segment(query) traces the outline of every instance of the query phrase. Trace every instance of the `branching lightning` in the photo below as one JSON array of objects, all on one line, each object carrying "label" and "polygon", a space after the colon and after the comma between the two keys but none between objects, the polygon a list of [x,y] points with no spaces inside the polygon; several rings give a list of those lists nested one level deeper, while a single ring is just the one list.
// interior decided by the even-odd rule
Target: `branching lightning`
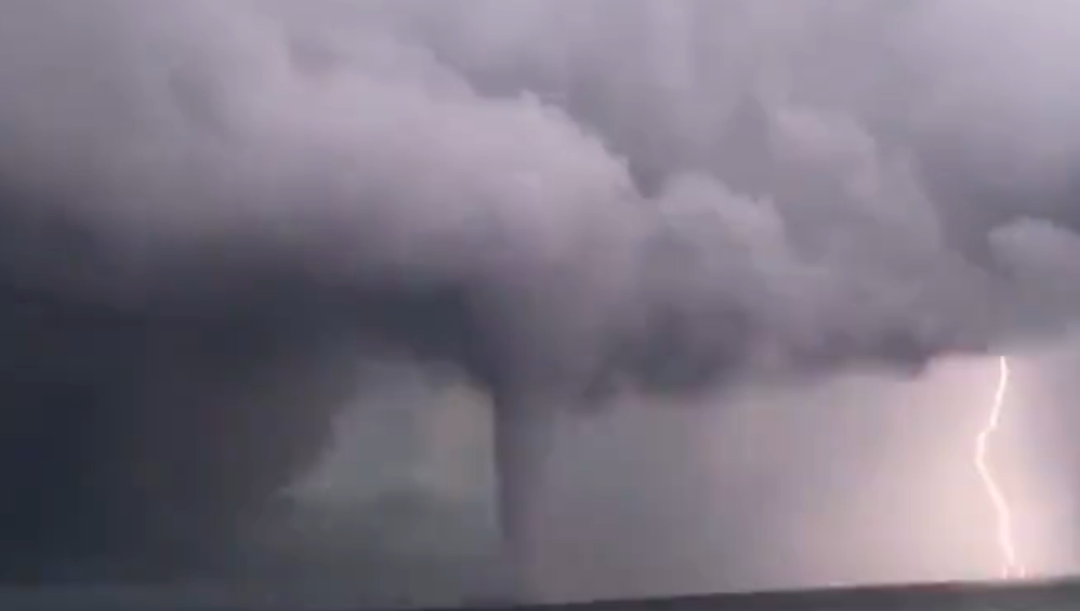
[{"label": "branching lightning", "polygon": [[1001,490],[987,461],[988,442],[991,436],[999,427],[1009,383],[1010,370],[1008,360],[1002,355],[999,359],[999,380],[987,422],[976,438],[974,463],[993,506],[996,517],[996,534],[997,544],[1002,556],[1001,574],[1003,578],[1022,578],[1026,576],[1026,568],[1019,560],[1014,541],[1011,509],[1008,500]]}]

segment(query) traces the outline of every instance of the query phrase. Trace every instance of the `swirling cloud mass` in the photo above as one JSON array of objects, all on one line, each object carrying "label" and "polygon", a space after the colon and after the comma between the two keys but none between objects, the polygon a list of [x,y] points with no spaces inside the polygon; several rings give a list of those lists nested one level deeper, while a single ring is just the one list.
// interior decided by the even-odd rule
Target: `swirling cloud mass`
[{"label": "swirling cloud mass", "polygon": [[[1070,3],[949,0],[943,2],[627,0],[266,1],[8,0],[0,9],[0,319],[3,331],[0,479],[6,486],[0,517],[4,574],[41,577],[60,558],[106,551],[170,563],[202,553],[233,520],[310,462],[325,437],[328,416],[353,384],[348,361],[402,357],[451,366],[505,398],[540,393],[561,405],[593,405],[617,390],[682,392],[752,377],[802,375],[840,367],[893,366],[916,371],[938,354],[982,351],[1056,330],[1078,312],[1073,253],[1080,244],[1080,109],[1079,16]],[[538,403],[504,400],[503,411]]]}]

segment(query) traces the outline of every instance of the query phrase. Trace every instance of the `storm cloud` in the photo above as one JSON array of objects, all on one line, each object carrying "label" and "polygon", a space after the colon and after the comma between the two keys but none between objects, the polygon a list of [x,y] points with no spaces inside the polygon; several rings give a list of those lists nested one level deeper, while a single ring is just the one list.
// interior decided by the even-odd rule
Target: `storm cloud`
[{"label": "storm cloud", "polygon": [[530,427],[544,409],[584,409],[630,391],[688,392],[751,378],[779,379],[848,367],[891,367],[915,372],[939,354],[989,351],[1058,328],[1077,313],[1071,255],[1080,225],[1077,183],[1080,66],[1067,60],[1077,39],[1065,3],[808,1],[796,4],[678,0],[299,2],[81,0],[11,0],[0,7],[0,306],[3,412],[0,477],[7,491],[0,516],[5,574],[39,576],[62,557],[111,553],[184,564],[315,458],[332,414],[352,390],[356,362],[403,358],[446,367],[490,390],[508,428]]}]

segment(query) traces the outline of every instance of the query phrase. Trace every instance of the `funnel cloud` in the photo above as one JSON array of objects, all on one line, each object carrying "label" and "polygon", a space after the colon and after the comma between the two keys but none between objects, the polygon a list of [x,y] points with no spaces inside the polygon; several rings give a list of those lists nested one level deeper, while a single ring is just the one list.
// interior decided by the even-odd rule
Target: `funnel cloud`
[{"label": "funnel cloud", "polygon": [[1066,3],[826,1],[791,3],[620,0],[268,1],[9,0],[0,9],[0,386],[1,578],[52,579],[72,563],[105,557],[123,573],[181,574],[218,552],[229,532],[317,458],[335,413],[355,389],[356,363],[404,359],[467,379],[493,396],[507,538],[521,541],[551,410],[583,412],[633,393],[680,394],[855,368],[917,373],[939,355],[991,352],[1055,332],[1080,312],[1080,295],[1070,289],[1080,220],[1080,110],[1077,15]]}]

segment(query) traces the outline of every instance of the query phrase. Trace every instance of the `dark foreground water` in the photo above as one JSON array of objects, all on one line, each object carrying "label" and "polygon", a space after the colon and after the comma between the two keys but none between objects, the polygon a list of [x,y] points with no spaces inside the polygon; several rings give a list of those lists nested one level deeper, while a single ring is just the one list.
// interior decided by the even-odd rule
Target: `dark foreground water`
[{"label": "dark foreground water", "polygon": [[[562,609],[580,611],[875,611],[1060,611],[1080,609],[1080,580],[1059,580],[1042,582],[1004,584],[960,583],[769,593],[730,594],[642,600],[618,600],[562,605]],[[343,592],[272,589],[251,590],[235,589],[228,591],[210,586],[185,588],[113,587],[101,586],[0,590],[0,609],[33,611],[88,610],[202,611],[233,609],[239,610],[409,608],[421,606],[402,601],[400,605],[370,605]],[[457,607],[484,607],[490,610],[515,608],[507,606],[500,607],[490,601],[476,601],[472,604],[462,603]],[[515,607],[520,610],[543,611],[546,607]]]}]

